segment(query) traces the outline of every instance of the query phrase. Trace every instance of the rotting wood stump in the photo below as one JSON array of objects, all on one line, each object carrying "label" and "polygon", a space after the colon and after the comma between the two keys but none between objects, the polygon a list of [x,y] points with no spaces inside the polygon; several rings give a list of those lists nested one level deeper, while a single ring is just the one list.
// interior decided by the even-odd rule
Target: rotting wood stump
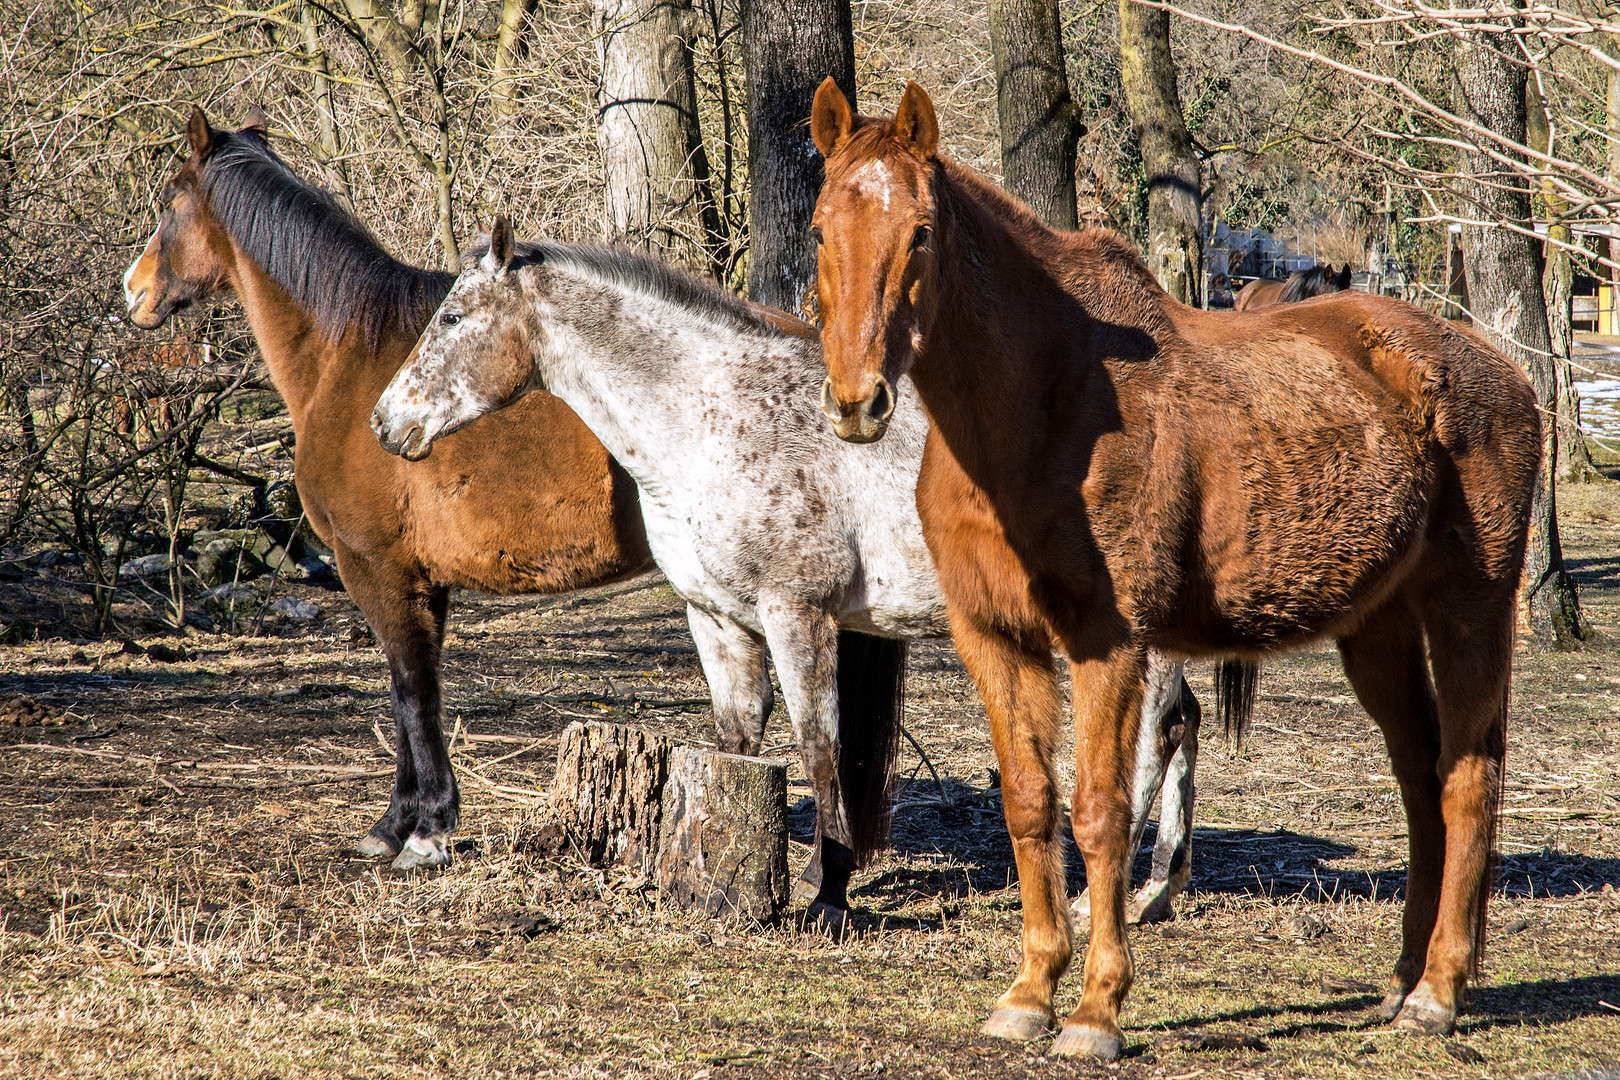
[{"label": "rotting wood stump", "polygon": [[662,840],[656,875],[662,901],[676,906],[704,910],[712,914],[751,918],[764,922],[772,921],[787,905],[790,884],[787,859],[786,764],[778,760],[725,754],[689,746],[672,749],[662,803]]},{"label": "rotting wood stump", "polygon": [[593,866],[623,865],[646,869],[659,851],[661,804],[667,776],[671,744],[667,738],[640,727],[592,721],[570,723],[561,736],[551,802],[567,837]]}]

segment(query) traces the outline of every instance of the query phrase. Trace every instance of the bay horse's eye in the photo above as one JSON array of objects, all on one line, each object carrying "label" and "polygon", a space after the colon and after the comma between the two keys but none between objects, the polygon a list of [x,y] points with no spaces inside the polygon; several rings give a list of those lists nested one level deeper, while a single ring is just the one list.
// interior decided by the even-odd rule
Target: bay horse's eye
[{"label": "bay horse's eye", "polygon": [[449,327],[453,326],[459,322],[461,317],[458,313],[445,312],[440,315],[439,322],[441,326]]},{"label": "bay horse's eye", "polygon": [[822,231],[819,226],[812,226],[810,230],[810,234],[815,243],[819,245],[824,244],[824,239]]},{"label": "bay horse's eye", "polygon": [[922,247],[927,244],[931,236],[931,228],[927,225],[919,225],[915,231],[912,240],[911,248],[916,249]]}]

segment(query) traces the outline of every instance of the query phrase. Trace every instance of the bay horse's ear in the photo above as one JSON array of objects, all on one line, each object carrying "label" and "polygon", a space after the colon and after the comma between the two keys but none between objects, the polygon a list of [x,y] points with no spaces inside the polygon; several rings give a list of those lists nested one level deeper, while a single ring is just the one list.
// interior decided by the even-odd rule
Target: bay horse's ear
[{"label": "bay horse's ear", "polygon": [[484,257],[484,268],[497,275],[503,275],[512,259],[515,246],[515,239],[512,226],[506,215],[497,215],[491,225],[489,250]]},{"label": "bay horse's ear", "polygon": [[811,121],[811,133],[816,146],[825,157],[831,157],[839,144],[853,131],[854,119],[850,104],[834,79],[829,76],[820,85],[814,98]]},{"label": "bay horse's ear", "polygon": [[261,107],[255,105],[249,110],[242,123],[240,130],[246,132],[252,132],[264,139],[268,133],[268,123],[267,118]]},{"label": "bay horse's ear", "polygon": [[194,105],[187,127],[187,133],[194,155],[199,159],[205,158],[213,147],[214,134],[207,118],[200,106]]},{"label": "bay horse's ear", "polygon": [[915,81],[909,82],[896,112],[894,123],[895,132],[912,151],[925,160],[934,156],[937,150],[939,131],[935,112],[930,97]]}]

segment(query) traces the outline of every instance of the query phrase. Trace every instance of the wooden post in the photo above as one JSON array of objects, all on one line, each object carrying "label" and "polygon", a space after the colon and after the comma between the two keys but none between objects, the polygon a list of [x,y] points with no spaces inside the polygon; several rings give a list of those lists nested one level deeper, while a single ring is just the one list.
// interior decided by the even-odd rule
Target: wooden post
[{"label": "wooden post", "polygon": [[662,804],[663,837],[656,873],[662,899],[677,906],[771,921],[786,907],[789,894],[786,817],[786,764],[780,761],[720,753],[689,747],[676,747],[671,753]]},{"label": "wooden post", "polygon": [[593,865],[649,866],[658,851],[660,814],[671,749],[669,740],[644,728],[592,721],[571,723],[561,737],[551,802],[567,835]]}]

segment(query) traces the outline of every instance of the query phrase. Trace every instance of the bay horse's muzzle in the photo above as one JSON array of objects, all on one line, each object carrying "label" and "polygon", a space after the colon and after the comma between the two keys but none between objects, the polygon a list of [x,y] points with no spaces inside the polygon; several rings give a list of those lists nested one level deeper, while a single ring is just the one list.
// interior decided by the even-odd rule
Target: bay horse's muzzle
[{"label": "bay horse's muzzle", "polygon": [[879,375],[870,394],[862,400],[843,405],[837,400],[830,377],[823,382],[821,407],[840,439],[852,443],[872,443],[882,437],[894,412],[896,400],[892,387],[887,380]]}]

